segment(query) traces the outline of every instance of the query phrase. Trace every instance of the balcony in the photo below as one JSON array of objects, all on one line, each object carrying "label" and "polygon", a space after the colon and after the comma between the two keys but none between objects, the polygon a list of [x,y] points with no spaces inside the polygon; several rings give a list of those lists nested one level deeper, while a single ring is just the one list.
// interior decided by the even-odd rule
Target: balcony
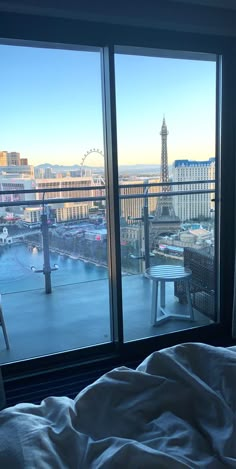
[{"label": "balcony", "polygon": [[[2,333],[0,331],[0,359],[2,364],[55,353],[94,345],[109,342],[110,336],[108,297],[109,293],[107,280],[92,281],[60,287],[54,287],[52,295],[45,295],[44,289],[13,293],[3,294],[3,310],[11,349],[6,349]],[[195,322],[187,321],[171,320],[156,327],[151,326],[150,322],[151,308],[151,282],[141,275],[123,276],[125,341],[154,336],[183,329],[209,324],[210,320],[205,316],[195,310]],[[174,296],[173,288],[168,286],[167,292],[168,308],[173,311],[186,314],[186,305],[180,305]],[[93,299],[96,298],[96,306]]]},{"label": "balcony", "polygon": [[[111,342],[108,270],[103,255],[107,248],[106,243],[100,244],[103,231],[98,229],[95,218],[89,219],[95,221],[93,231],[86,228],[87,238],[84,238],[85,226],[88,220],[47,224],[46,237],[41,225],[34,222],[31,227],[23,226],[21,222],[2,223],[0,230],[7,226],[9,236],[5,240],[12,238],[12,245],[2,243],[1,250],[0,276],[3,312],[11,349],[6,349],[4,339],[0,328],[0,364]],[[172,262],[183,265],[184,257],[168,254],[171,244],[165,244],[165,252],[147,251],[147,225],[152,220],[148,211],[149,222],[144,219],[145,212],[140,212],[140,216],[135,220],[129,219],[126,225],[127,231],[140,233],[144,234],[144,239],[131,237],[132,242],[128,242],[128,233],[125,242],[121,235],[121,257],[122,281],[124,340],[128,341],[165,334],[166,333],[209,324],[212,320],[198,308],[194,308],[195,318],[194,323],[189,320],[171,319],[156,326],[151,326],[151,308],[152,286],[151,281],[143,275],[147,264],[166,263]],[[167,307],[169,311],[186,316],[187,306],[176,297],[173,283],[167,283],[166,288]],[[58,203],[58,199],[43,199],[1,202],[2,207],[40,207],[46,214],[45,207]],[[92,196],[59,199],[61,203],[73,201],[105,202],[105,195],[95,196],[94,191],[99,189],[90,189]],[[144,186],[145,196],[135,193],[128,198],[139,198],[142,202],[150,197],[160,197],[164,194],[153,192],[150,196]],[[47,274],[50,280],[51,294],[44,293],[48,286],[46,279]],[[83,243],[83,256],[77,254]],[[121,192],[121,200],[129,200]],[[49,259],[45,258],[45,252],[48,248]],[[93,243],[99,243],[92,249]],[[83,225],[83,236],[80,232]],[[48,194],[51,190],[43,192]]]}]

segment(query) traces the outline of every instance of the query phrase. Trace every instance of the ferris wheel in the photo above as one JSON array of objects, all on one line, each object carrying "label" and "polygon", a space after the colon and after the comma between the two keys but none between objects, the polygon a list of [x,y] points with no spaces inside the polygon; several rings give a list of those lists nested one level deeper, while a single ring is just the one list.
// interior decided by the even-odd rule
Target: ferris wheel
[{"label": "ferris wheel", "polygon": [[[85,164],[86,159],[90,158],[89,159],[91,160],[90,156],[91,157],[93,157],[92,159],[97,158],[99,156],[103,158],[104,158],[104,155],[102,151],[98,149],[92,148],[94,149],[89,149],[83,156],[80,164],[81,170],[82,173],[83,169],[83,168]],[[90,161],[90,164],[92,164],[92,161]],[[94,165],[97,166],[97,164]]]},{"label": "ferris wheel", "polygon": [[[92,148],[94,149],[89,149],[83,156],[80,165],[81,178],[85,173],[84,167],[85,165],[85,161],[88,159],[90,163],[89,165],[91,166],[98,167],[102,167],[96,163],[98,163],[98,157],[103,159],[104,160],[104,155],[102,151],[98,149]],[[91,173],[92,179],[93,177],[94,184],[105,184],[104,177],[101,175]],[[103,160],[102,165],[103,166],[104,166],[104,162]]]}]

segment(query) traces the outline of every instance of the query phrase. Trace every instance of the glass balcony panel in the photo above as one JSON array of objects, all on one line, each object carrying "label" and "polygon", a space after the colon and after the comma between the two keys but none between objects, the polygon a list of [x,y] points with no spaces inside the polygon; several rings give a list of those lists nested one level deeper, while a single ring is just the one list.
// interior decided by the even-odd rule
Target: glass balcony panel
[{"label": "glass balcony panel", "polygon": [[[217,280],[219,272],[215,272],[215,253],[216,249],[215,234],[219,230],[214,225],[215,180],[217,176],[218,157],[215,153],[216,91],[216,56],[211,55],[165,51],[150,49],[117,47],[115,58],[119,177],[120,191],[120,220],[124,331],[125,342],[211,323],[217,320],[218,306],[215,293],[218,288]],[[189,294],[186,289],[189,282],[184,268],[192,271]],[[146,270],[155,266],[156,281]],[[178,269],[187,277],[177,280],[175,276]],[[129,330],[129,319],[133,316],[133,331]],[[168,282],[172,271],[176,281]],[[158,284],[158,308],[155,302]]]},{"label": "glass balcony panel", "polygon": [[[163,223],[155,222],[155,218],[151,216],[145,221],[142,215],[144,209],[140,208],[140,217],[128,218],[121,227],[121,247],[122,277],[124,320],[124,335],[126,341],[157,335],[161,335],[169,332],[211,324],[217,321],[217,310],[215,290],[215,230],[214,211],[211,200],[215,197],[214,192],[203,192],[203,194],[193,193],[186,195],[165,195],[164,197],[171,199],[177,214],[179,209],[183,210],[183,205],[195,202],[198,208],[203,207],[196,217],[196,211],[192,211],[194,215],[186,219],[181,219],[177,230],[165,232]],[[188,318],[189,312],[188,298],[186,292],[186,282],[181,280],[165,283],[165,305],[163,309],[170,317],[164,315],[161,311],[161,284],[159,280],[159,298],[157,308],[157,316],[161,317],[153,327],[152,320],[152,304],[153,282],[146,274],[146,269],[156,266],[164,266],[171,271],[176,267],[184,267],[191,270],[190,284],[190,293],[194,319]],[[144,204],[144,198],[136,199],[134,195],[133,201],[136,206]],[[145,235],[149,235],[149,251],[145,250]],[[133,328],[130,328],[130,317],[133,317]],[[161,203],[161,196],[156,198],[156,204]],[[147,197],[148,205],[152,201],[152,197]],[[152,235],[159,231],[158,238]],[[131,198],[127,202],[129,207]],[[175,194],[178,188],[174,188]],[[123,199],[124,205],[127,199]],[[208,191],[212,190],[212,185]]]},{"label": "glass balcony panel", "polygon": [[[30,223],[15,216],[14,220],[2,222],[0,228],[0,280],[3,312],[10,343],[10,350],[6,349],[3,336],[0,335],[0,360],[4,363],[62,351],[106,342],[110,340],[108,271],[107,266],[107,233],[105,207],[105,200],[93,201],[93,210],[84,219],[75,219],[65,222],[58,222],[46,215],[46,238],[41,216],[45,210],[40,206],[40,221]],[[54,204],[47,203],[47,212]],[[10,207],[15,211],[23,207]],[[36,209],[31,207],[31,213]]]},{"label": "glass balcony panel", "polygon": [[[56,269],[51,272],[52,295],[45,295],[45,276],[42,271],[44,264],[44,249],[42,227],[37,225],[24,226],[24,222],[17,220],[3,223],[0,230],[5,231],[7,241],[1,247],[1,266],[6,268],[0,271],[1,277],[3,309],[11,347],[9,351],[5,349],[2,336],[1,362],[12,360],[28,358],[41,352],[54,353],[63,337],[68,348],[93,345],[96,337],[97,343],[106,341],[109,336],[106,307],[107,303],[108,289],[106,260],[104,256],[105,246],[100,245],[101,239],[96,239],[98,228],[97,222],[103,223],[103,216],[97,220],[94,212],[86,223],[89,246],[84,231],[85,221],[81,220],[65,223],[53,223],[48,225],[49,238],[50,265]],[[178,195],[170,196],[177,212],[182,200],[189,204],[184,198],[190,197],[201,200],[204,195],[208,211],[192,218],[182,220],[178,233],[159,236],[158,243],[154,244],[149,243],[149,252],[146,251],[145,234],[152,240],[153,219],[149,207],[153,207],[153,200],[158,206],[159,193],[154,185],[157,196],[151,196],[153,187],[149,185],[148,194],[140,198],[121,195],[120,199],[125,211],[133,199],[140,212],[140,217],[123,219],[121,229],[121,250],[125,340],[133,340],[144,337],[211,323],[215,320],[214,313],[214,214],[211,201],[214,197],[214,193]],[[191,296],[195,317],[194,324],[175,320],[160,324],[157,329],[150,324],[151,316],[152,283],[145,275],[147,264],[151,266],[164,265],[185,265],[192,270]],[[182,283],[176,282],[166,284],[166,307],[171,311],[186,314],[186,296]],[[78,245],[73,236],[73,230],[79,231],[83,229],[83,240]],[[16,318],[16,304],[21,316],[21,328]],[[69,240],[66,245],[61,234],[70,232]],[[147,206],[147,227],[143,218],[144,206]],[[78,334],[71,333],[74,327],[78,327]],[[142,189],[142,194],[147,189],[145,185]],[[91,232],[96,236],[91,241]],[[23,339],[26,347],[21,348]],[[94,298],[96,298],[96,308],[94,308]]]},{"label": "glass balcony panel", "polygon": [[40,227],[40,223],[34,225],[30,223],[23,223],[18,219],[16,214],[18,207],[12,207],[15,213],[15,220],[9,221],[1,222],[0,229],[0,237],[1,241],[0,248],[1,255],[0,260],[0,276],[1,294],[7,294],[21,292],[26,292],[31,290],[44,288],[44,283],[43,274],[38,275],[36,280],[34,272],[43,268],[42,235]]}]

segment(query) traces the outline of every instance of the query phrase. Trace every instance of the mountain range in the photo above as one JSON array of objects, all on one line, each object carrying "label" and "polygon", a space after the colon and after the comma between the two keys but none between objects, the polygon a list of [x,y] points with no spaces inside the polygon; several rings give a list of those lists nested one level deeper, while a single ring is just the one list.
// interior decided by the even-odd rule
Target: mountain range
[{"label": "mountain range", "polygon": [[[155,173],[153,174],[159,173],[160,169],[160,165],[158,164],[155,165],[151,164],[137,164],[133,165],[119,165],[119,173],[134,174]],[[55,172],[67,171],[80,170],[82,166],[77,164],[71,165],[55,165],[48,163],[42,163],[44,164],[37,165],[36,168],[51,168]],[[103,167],[99,167],[83,165],[83,170],[92,170],[101,173],[105,172]]]}]

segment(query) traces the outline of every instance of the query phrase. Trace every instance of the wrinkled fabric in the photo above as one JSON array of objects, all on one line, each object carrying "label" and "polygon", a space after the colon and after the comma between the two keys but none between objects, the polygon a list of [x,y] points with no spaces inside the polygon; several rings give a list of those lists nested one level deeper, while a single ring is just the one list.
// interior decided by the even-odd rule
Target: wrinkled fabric
[{"label": "wrinkled fabric", "polygon": [[235,350],[194,343],[187,343],[168,348],[154,353],[148,357],[134,370],[124,367],[117,368],[107,373],[77,395],[74,401],[65,397],[47,397],[40,405],[20,404],[0,412],[0,469],[6,469],[69,469],[86,468],[103,469],[127,467],[132,469],[147,468],[165,468],[169,469],[196,468],[218,469],[228,467],[236,468],[236,355]]}]

